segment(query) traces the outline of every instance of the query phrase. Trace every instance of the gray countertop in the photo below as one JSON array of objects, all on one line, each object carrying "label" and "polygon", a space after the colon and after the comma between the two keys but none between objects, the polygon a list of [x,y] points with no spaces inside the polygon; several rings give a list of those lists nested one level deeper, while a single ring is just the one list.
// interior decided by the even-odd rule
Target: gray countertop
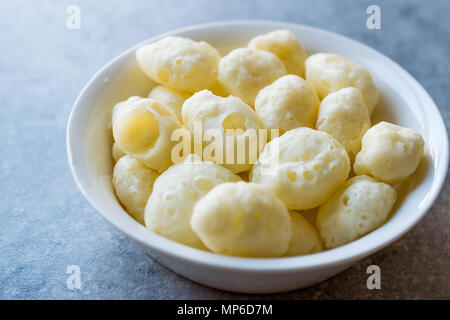
[{"label": "gray countertop", "polygon": [[[438,199],[426,217],[402,239],[329,280],[308,288],[284,294],[257,296],[240,295],[207,288],[179,276],[147,256],[142,248],[117,231],[95,212],[76,188],[66,160],[65,139],[66,122],[73,102],[86,81],[106,62],[132,45],[159,33],[183,26],[219,20],[258,19],[280,20],[311,25],[337,32],[360,41],[386,54],[410,72],[428,91],[438,105],[448,127],[450,123],[450,40],[450,1],[298,1],[294,0],[260,1],[192,1],[50,1],[0,1],[0,10],[0,156],[0,299],[153,299],[280,298],[311,299],[324,298],[339,299],[362,298],[450,298],[450,200],[448,179]],[[381,7],[382,30],[368,30],[366,26],[366,9],[372,3]],[[381,267],[381,290],[368,290],[366,286],[366,269],[371,263]],[[73,30],[66,28],[67,7],[73,3],[81,9],[81,28]],[[81,270],[81,290],[71,290],[66,287],[68,265],[78,265]]]}]

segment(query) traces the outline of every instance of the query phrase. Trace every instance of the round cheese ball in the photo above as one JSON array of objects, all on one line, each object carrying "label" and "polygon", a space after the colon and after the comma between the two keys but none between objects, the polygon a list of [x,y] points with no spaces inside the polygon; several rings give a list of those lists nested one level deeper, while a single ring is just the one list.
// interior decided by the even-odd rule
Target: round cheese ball
[{"label": "round cheese ball", "polygon": [[233,182],[240,181],[240,178],[224,167],[208,162],[202,162],[195,156],[189,156],[182,162],[172,166],[159,176],[154,184],[152,194],[148,200],[145,210],[145,224],[147,228],[165,237],[186,245],[201,249],[206,249],[198,237],[193,231],[190,224],[191,215],[195,204],[211,190],[214,186],[227,182]]},{"label": "round cheese ball", "polygon": [[280,77],[287,73],[280,59],[272,53],[261,50],[255,50],[247,48],[240,48],[232,51],[220,60],[218,71],[218,80],[230,94],[239,98],[249,105],[253,107],[256,96],[260,90]]},{"label": "round cheese ball", "polygon": [[160,85],[153,88],[147,97],[166,104],[175,114],[177,118],[181,123],[182,120],[181,115],[181,111],[184,101],[190,97],[190,94],[185,92],[177,91],[165,86]]},{"label": "round cheese ball", "polygon": [[[224,166],[237,173],[249,170],[252,163],[254,163],[259,153],[258,130],[263,127],[262,122],[254,110],[238,98],[231,96],[225,98],[217,96],[207,90],[203,90],[194,94],[193,96],[186,100],[183,106],[182,113],[183,122],[192,135],[195,133],[196,121],[201,124],[203,133],[207,135],[213,131],[221,137],[214,136],[210,141],[204,141],[203,146],[203,158]],[[252,135],[253,143],[247,143]],[[254,159],[252,160],[250,156],[253,151]],[[222,150],[222,156],[218,153]]]},{"label": "round cheese ball", "polygon": [[262,35],[255,37],[249,42],[248,47],[252,49],[268,51],[276,55],[283,63],[288,74],[294,74],[303,77],[305,68],[304,64],[307,57],[307,53],[301,45],[298,39],[292,31],[285,29],[281,30],[278,30]]},{"label": "round cheese ball", "polygon": [[133,158],[129,155],[125,155],[118,160],[114,167],[112,181],[117,196],[129,214],[140,223],[144,225],[144,213],[146,204],[149,197],[152,192],[153,185],[158,176],[157,172],[150,169],[138,160]]},{"label": "round cheese ball", "polygon": [[289,130],[300,127],[310,127],[314,129],[320,102],[314,89],[310,84],[300,77],[295,75],[286,75],[276,80],[276,81],[262,89],[258,94],[255,101],[255,110],[262,120],[265,128],[280,129],[281,134]]},{"label": "round cheese ball", "polygon": [[361,150],[357,155],[353,168],[355,173],[359,175],[364,174],[370,175],[381,181],[391,184],[401,183],[407,178],[416,170],[420,163],[424,153],[424,142],[420,134],[414,130],[383,121],[369,129],[363,137]]},{"label": "round cheese ball", "polygon": [[284,204],[269,190],[262,185],[251,183],[239,182],[221,184],[213,189],[196,204],[191,220],[192,228],[210,250],[217,253],[235,256],[256,257],[274,257],[283,255],[287,251],[291,237],[291,223],[289,213]]},{"label": "round cheese ball", "polygon": [[357,87],[361,92],[370,115],[371,115],[379,99],[379,93],[369,72],[358,64],[348,59],[335,54],[319,53],[308,57],[305,63],[306,71],[306,79],[315,89],[321,100],[331,93],[346,87]]},{"label": "round cheese ball", "polygon": [[117,162],[120,158],[124,156],[126,154],[117,146],[118,145],[114,142],[112,146],[112,155],[114,162]]},{"label": "round cheese ball", "polygon": [[177,90],[194,92],[200,90],[210,88],[217,82],[217,67],[221,57],[217,50],[207,43],[202,41],[198,42],[185,38],[173,36],[169,36],[155,42],[139,47],[136,51],[137,62],[141,68],[152,80]]},{"label": "round cheese ball", "polygon": [[309,224],[306,220],[299,212],[290,211],[292,235],[287,253],[284,255],[289,256],[294,256],[310,254],[318,252],[323,251],[323,244],[321,239],[318,233],[314,227]]},{"label": "round cheese ball", "polygon": [[348,152],[351,159],[353,159],[361,148],[361,139],[371,125],[370,116],[359,89],[351,87],[348,87],[329,94],[321,102],[316,126],[317,130],[326,132],[332,136],[340,142]]},{"label": "round cheese ball", "polygon": [[339,142],[326,133],[303,127],[288,131],[280,137],[274,139],[267,144],[251,171],[251,181],[267,184],[289,209],[298,210],[306,210],[320,205],[339,187],[344,183],[348,176],[350,169],[350,160],[345,150]]},{"label": "round cheese ball", "polygon": [[161,172],[168,168],[172,164],[171,155],[172,148],[176,143],[176,141],[171,141],[171,135],[173,131],[181,127],[173,111],[164,104],[152,99],[145,99],[137,97],[132,97],[126,101],[118,104],[113,108],[112,126],[114,139],[119,149],[128,154],[141,161],[150,168],[155,170]]},{"label": "round cheese ball", "polygon": [[348,180],[345,185],[336,191],[325,203],[320,206],[317,217],[317,225],[321,236],[324,241],[326,247],[333,248],[340,246],[355,240],[379,227],[386,221],[387,217],[396,200],[396,190],[387,184],[379,182],[372,178],[367,176],[357,176]]}]

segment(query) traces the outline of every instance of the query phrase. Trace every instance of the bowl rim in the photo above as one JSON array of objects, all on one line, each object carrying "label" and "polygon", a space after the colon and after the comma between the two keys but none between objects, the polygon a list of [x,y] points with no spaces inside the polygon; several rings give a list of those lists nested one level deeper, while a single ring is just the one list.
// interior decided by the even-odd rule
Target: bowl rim
[{"label": "bowl rim", "polygon": [[[449,146],[447,130],[438,108],[428,93],[415,78],[391,59],[380,52],[360,42],[334,32],[315,27],[294,23],[269,20],[234,20],[230,21],[216,21],[179,28],[157,35],[135,45],[116,56],[107,63],[94,74],[80,92],[71,110],[66,131],[66,145],[69,164],[74,179],[81,192],[91,205],[102,217],[116,228],[138,243],[156,253],[187,261],[192,264],[212,267],[216,269],[223,269],[239,271],[266,272],[291,272],[301,270],[320,269],[335,265],[343,265],[363,258],[387,246],[397,240],[417,224],[429,210],[438,196],[446,178],[449,159]],[[440,159],[427,196],[426,203],[416,210],[413,215],[404,221],[398,222],[395,228],[381,238],[377,232],[385,225],[366,235],[348,244],[322,252],[303,256],[270,258],[250,258],[227,256],[204,251],[186,246],[158,235],[139,225],[143,232],[135,233],[130,231],[130,223],[125,224],[103,213],[93,198],[86,190],[80,176],[79,168],[73,165],[73,146],[75,137],[73,133],[76,125],[74,119],[79,111],[82,98],[93,84],[104,79],[106,71],[118,61],[129,54],[142,44],[155,41],[166,36],[212,28],[235,26],[249,27],[268,26],[276,28],[300,28],[322,33],[362,47],[386,61],[400,76],[417,90],[417,94],[427,100],[427,108],[431,110],[434,118],[443,134],[442,148],[439,149]]]}]

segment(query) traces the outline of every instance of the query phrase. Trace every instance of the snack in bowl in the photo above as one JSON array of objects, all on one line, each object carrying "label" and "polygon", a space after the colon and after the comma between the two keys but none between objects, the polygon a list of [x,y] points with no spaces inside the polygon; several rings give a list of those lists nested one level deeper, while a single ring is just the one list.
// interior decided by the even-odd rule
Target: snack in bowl
[{"label": "snack in bowl", "polygon": [[255,257],[274,257],[283,255],[287,252],[292,234],[291,229],[291,218],[285,205],[269,190],[265,186],[253,183],[239,182],[218,185],[213,189],[195,205],[191,221],[192,228],[199,236],[203,242],[211,251],[229,255]]},{"label": "snack in bowl", "polygon": [[346,151],[338,141],[326,133],[304,127],[289,131],[268,143],[253,167],[251,173],[251,182],[266,184],[287,205],[288,209],[297,210],[307,210],[318,206],[326,200],[330,194],[343,184],[347,178],[350,171],[350,161]]},{"label": "snack in bowl", "polygon": [[306,71],[305,70],[306,79],[315,89],[320,98],[323,99],[329,94],[343,88],[350,87],[354,87],[358,88],[363,96],[370,115],[372,115],[374,109],[379,99],[379,92],[373,81],[372,77],[368,71],[359,64],[344,57],[335,54],[319,53],[308,57],[305,63]]},{"label": "snack in bowl", "polygon": [[[150,89],[148,99],[134,96],[114,106],[111,119],[113,138],[112,156],[115,162],[113,182],[117,197],[129,214],[153,232],[187,246],[224,255],[248,257],[283,257],[312,254],[337,247],[358,239],[379,227],[385,222],[397,199],[396,190],[388,184],[400,184],[417,169],[424,153],[424,140],[414,130],[383,122],[371,127],[371,115],[379,99],[379,92],[368,70],[357,63],[335,54],[318,53],[309,57],[293,33],[283,29],[252,38],[246,48],[235,48],[221,58],[217,50],[205,42],[170,36],[136,49],[137,64],[157,85]],[[183,157],[174,159],[179,136],[189,140]],[[316,211],[313,224],[305,218],[304,210]],[[200,144],[196,143],[198,127],[201,127]]]},{"label": "snack in bowl", "polygon": [[170,36],[141,47],[136,50],[136,57],[139,65],[146,74],[153,80],[176,90],[194,92],[204,89],[208,89],[214,86],[216,82],[217,70],[218,63],[221,57],[217,50],[205,42],[197,42],[187,38]]},{"label": "snack in bowl", "polygon": [[292,129],[300,127],[307,127],[314,128],[316,120],[320,102],[313,87],[301,77],[294,75],[286,75],[278,79],[271,84],[262,89],[258,94],[255,101],[255,110],[262,120],[265,128],[278,129],[283,133]]},{"label": "snack in bowl", "polygon": [[252,107],[259,91],[280,77],[286,74],[285,68],[281,60],[275,55],[269,52],[261,50],[257,50],[246,48],[239,48],[232,51],[220,60],[218,71],[218,80],[230,94],[239,98]]},{"label": "snack in bowl", "polygon": [[304,77],[305,66],[303,66],[308,55],[293,32],[287,29],[282,30],[276,30],[263,35],[257,36],[250,40],[248,47],[252,49],[268,51],[276,55],[283,63],[288,74],[292,74]]},{"label": "snack in bowl", "polygon": [[[182,115],[183,122],[185,126],[194,137],[196,124],[201,125],[203,130],[208,134],[208,130],[216,130],[210,132],[215,133],[215,137],[209,137],[202,144],[204,148],[203,157],[208,160],[222,164],[231,170],[235,173],[247,171],[251,168],[250,159],[250,148],[245,148],[245,144],[251,134],[256,132],[263,127],[262,121],[254,110],[246,104],[240,99],[232,96],[224,97],[217,96],[206,89],[196,93],[186,101],[183,106]],[[246,151],[238,155],[235,149],[240,146]],[[243,155],[243,160],[238,163],[236,156]],[[220,138],[220,142],[217,148],[213,148],[213,144],[218,143]],[[258,150],[255,150],[254,158],[258,156]],[[232,161],[224,161],[230,157]],[[256,134],[253,138],[257,139]]]}]

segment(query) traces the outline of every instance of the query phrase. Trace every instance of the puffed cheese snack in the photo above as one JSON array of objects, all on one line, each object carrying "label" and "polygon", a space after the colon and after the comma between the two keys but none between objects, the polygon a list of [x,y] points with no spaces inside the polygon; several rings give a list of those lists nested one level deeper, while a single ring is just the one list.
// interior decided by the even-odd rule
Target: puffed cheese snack
[{"label": "puffed cheese snack", "polygon": [[271,84],[262,89],[258,94],[255,101],[255,110],[262,120],[265,128],[280,129],[281,134],[289,130],[300,127],[306,127],[315,128],[315,124],[320,102],[314,89],[310,84],[300,77],[295,75],[287,75],[278,79]]},{"label": "puffed cheese snack", "polygon": [[357,155],[353,168],[355,173],[359,175],[364,174],[370,175],[379,180],[391,184],[401,183],[407,178],[416,170],[420,163],[424,153],[424,142],[421,135],[417,132],[411,129],[402,127],[394,124],[382,121],[368,130],[362,139],[362,146],[361,150]]},{"label": "puffed cheese snack", "polygon": [[344,183],[348,176],[350,169],[350,161],[346,151],[338,141],[327,133],[303,127],[288,131],[284,135],[269,142],[261,153],[251,172],[251,181],[254,182],[267,184],[289,209],[296,210],[305,210],[313,208],[321,204],[338,188]]},{"label": "puffed cheese snack", "polygon": [[125,155],[118,160],[114,167],[112,181],[117,196],[130,215],[140,223],[144,225],[144,213],[146,204],[149,197],[152,192],[153,185],[158,176],[158,173],[147,167],[143,163],[138,160],[133,158],[129,155]]},{"label": "puffed cheese snack", "polygon": [[304,77],[304,71],[305,69],[304,64],[307,57],[307,53],[301,45],[298,39],[292,31],[285,29],[281,30],[277,30],[261,35],[257,36],[250,40],[248,47],[252,49],[268,51],[276,55],[283,63],[288,74],[293,74]]},{"label": "puffed cheese snack", "polygon": [[[255,146],[258,150],[254,150],[255,159],[251,161],[249,146],[251,144],[245,142],[251,134],[258,139],[258,130],[263,127],[262,121],[251,107],[246,104],[240,99],[234,96],[222,97],[217,96],[206,89],[195,94],[185,101],[182,110],[182,116],[185,127],[193,134],[195,129],[195,121],[201,122],[203,131],[206,133],[209,129],[218,129],[222,138],[222,143],[217,145],[222,151],[222,157],[219,157],[218,150],[214,152],[207,152],[207,142],[204,143],[204,147],[203,158],[222,165],[236,173],[246,171],[250,169],[251,163],[255,161],[259,153],[259,142],[255,141]],[[228,154],[232,163],[227,163],[226,158]],[[233,130],[232,132],[226,131],[229,129]],[[239,153],[243,153],[239,159]],[[213,158],[219,158],[216,162]],[[214,149],[212,144],[210,149]],[[243,130],[238,133],[239,129]],[[233,158],[230,157],[234,154]]]},{"label": "puffed cheese snack", "polygon": [[217,253],[235,256],[256,257],[274,257],[283,255],[287,251],[291,235],[291,223],[289,213],[284,204],[269,190],[262,185],[251,183],[239,182],[221,184],[213,189],[195,205],[191,221],[192,229],[210,250]]},{"label": "puffed cheese snack", "polygon": [[334,248],[345,244],[355,240],[381,226],[386,220],[396,200],[396,190],[389,185],[378,181],[368,176],[355,176],[347,181],[345,185],[336,191],[325,203],[320,206],[317,217],[317,225],[321,236],[327,248]]},{"label": "puffed cheese snack", "polygon": [[260,90],[287,73],[282,62],[277,56],[269,52],[261,50],[257,50],[246,48],[239,48],[232,51],[220,60],[218,71],[218,80],[230,94],[239,98],[249,105],[253,107],[255,98]]},{"label": "puffed cheese snack", "polygon": [[292,235],[287,253],[284,255],[289,256],[294,256],[310,254],[319,252],[323,250],[323,244],[321,239],[316,229],[308,223],[304,217],[298,212],[290,211]]},{"label": "puffed cheese snack", "polygon": [[315,89],[320,99],[325,98],[330,93],[346,87],[355,87],[359,89],[363,96],[370,115],[371,115],[379,99],[379,93],[369,72],[359,64],[341,56],[335,54],[319,53],[308,57],[305,63],[306,71],[306,79]]},{"label": "puffed cheese snack", "polygon": [[139,47],[136,51],[136,56],[138,63],[141,68],[152,80],[177,90],[193,92],[213,87],[217,80],[217,67],[221,56],[217,50],[207,43],[202,41],[198,42],[187,38],[173,36],[169,36],[155,42]]},{"label": "puffed cheese snack", "polygon": [[240,181],[240,178],[224,167],[208,162],[200,161],[197,156],[190,155],[183,162],[173,165],[158,177],[153,186],[153,191],[148,200],[145,210],[145,224],[147,228],[165,237],[186,245],[201,249],[205,248],[198,236],[193,232],[190,223],[192,212],[195,204],[210,191],[213,187],[222,183]]},{"label": "puffed cheese snack", "polygon": [[320,107],[316,126],[317,130],[326,132],[332,136],[342,144],[349,154],[350,158],[353,160],[361,148],[361,139],[371,125],[370,116],[359,89],[352,87],[347,87],[331,93],[322,100]]},{"label": "puffed cheese snack", "polygon": [[165,86],[160,85],[153,88],[147,97],[166,104],[175,114],[177,118],[181,123],[182,120],[181,115],[181,111],[184,101],[190,97],[190,94],[181,91],[177,91]]},{"label": "puffed cheese snack", "polygon": [[172,110],[164,104],[152,99],[145,99],[138,97],[131,97],[127,101],[117,104],[113,110],[112,122],[113,136],[118,147],[124,152],[141,161],[150,168],[155,170],[161,172],[168,168],[172,163],[171,156],[171,151],[176,142],[171,140],[171,135],[174,130],[180,128],[181,126]]}]

